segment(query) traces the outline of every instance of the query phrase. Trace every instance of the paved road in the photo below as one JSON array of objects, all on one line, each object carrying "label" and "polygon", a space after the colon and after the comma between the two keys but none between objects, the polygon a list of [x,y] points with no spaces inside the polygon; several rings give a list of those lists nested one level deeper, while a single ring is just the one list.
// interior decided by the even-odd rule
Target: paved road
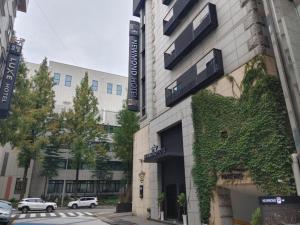
[{"label": "paved road", "polygon": [[113,211],[113,209],[77,209],[75,210],[72,209],[68,210],[57,210],[51,213],[42,212],[31,212],[26,214],[22,214],[17,212],[11,216],[14,220],[13,224],[24,225],[39,224],[48,225],[63,224],[67,224],[72,225],[70,224],[91,225],[105,225],[108,223],[105,223],[96,218],[95,219],[95,214],[100,215],[98,214],[103,214],[108,213]]}]

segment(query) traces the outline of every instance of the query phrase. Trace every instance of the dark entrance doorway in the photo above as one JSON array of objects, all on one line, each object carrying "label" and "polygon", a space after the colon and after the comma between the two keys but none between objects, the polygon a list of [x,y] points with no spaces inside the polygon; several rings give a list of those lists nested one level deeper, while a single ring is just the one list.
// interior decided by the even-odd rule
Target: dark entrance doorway
[{"label": "dark entrance doorway", "polygon": [[179,124],[165,131],[160,133],[161,143],[161,147],[166,149],[167,153],[174,153],[175,157],[171,157],[167,158],[161,162],[162,184],[162,191],[166,193],[166,198],[164,207],[165,215],[166,219],[179,219],[181,218],[177,203],[177,197],[180,193],[185,192],[185,176],[183,150],[182,132],[182,128],[181,124]]}]

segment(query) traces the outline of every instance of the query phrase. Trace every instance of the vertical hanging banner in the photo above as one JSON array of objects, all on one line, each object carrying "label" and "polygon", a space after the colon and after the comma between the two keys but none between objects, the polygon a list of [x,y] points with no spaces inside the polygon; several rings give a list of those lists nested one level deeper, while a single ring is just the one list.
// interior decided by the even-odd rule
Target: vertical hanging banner
[{"label": "vertical hanging banner", "polygon": [[18,70],[21,57],[22,47],[22,45],[17,43],[11,43],[10,45],[5,68],[3,78],[1,82],[0,93],[0,119],[6,118],[9,114],[10,106],[13,92],[15,84],[17,73],[18,75]]},{"label": "vertical hanging banner", "polygon": [[139,32],[140,26],[139,22],[134,21],[130,21],[129,38],[129,65],[128,86],[128,94],[127,101],[128,109],[132,111],[139,111]]}]

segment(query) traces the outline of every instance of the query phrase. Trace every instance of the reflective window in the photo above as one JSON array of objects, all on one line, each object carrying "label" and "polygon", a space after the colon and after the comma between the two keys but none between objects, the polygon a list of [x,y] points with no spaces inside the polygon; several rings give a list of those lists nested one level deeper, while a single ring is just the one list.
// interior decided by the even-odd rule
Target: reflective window
[{"label": "reflective window", "polygon": [[65,86],[70,87],[71,87],[72,80],[72,76],[68,75],[66,75],[65,78]]},{"label": "reflective window", "polygon": [[122,85],[117,85],[117,87],[116,94],[120,96],[122,95]]},{"label": "reflective window", "polygon": [[107,94],[112,94],[113,86],[113,84],[111,83],[107,83]]},{"label": "reflective window", "polygon": [[60,81],[60,74],[58,73],[54,73],[53,80],[54,85],[59,85]]},{"label": "reflective window", "polygon": [[92,82],[92,90],[94,91],[98,91],[98,81],[94,80]]}]

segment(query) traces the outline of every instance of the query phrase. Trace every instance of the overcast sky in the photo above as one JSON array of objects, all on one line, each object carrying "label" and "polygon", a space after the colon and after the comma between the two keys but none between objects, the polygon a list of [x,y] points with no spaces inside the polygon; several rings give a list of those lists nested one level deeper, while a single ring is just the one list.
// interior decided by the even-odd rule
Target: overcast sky
[{"label": "overcast sky", "polygon": [[128,32],[130,19],[136,19],[132,16],[132,0],[29,0],[29,6],[26,14],[18,12],[17,18],[15,22],[15,29],[18,37],[26,39],[23,52],[26,61],[37,63],[41,63],[42,59],[46,57],[51,60],[83,67],[127,76],[128,64]]}]

